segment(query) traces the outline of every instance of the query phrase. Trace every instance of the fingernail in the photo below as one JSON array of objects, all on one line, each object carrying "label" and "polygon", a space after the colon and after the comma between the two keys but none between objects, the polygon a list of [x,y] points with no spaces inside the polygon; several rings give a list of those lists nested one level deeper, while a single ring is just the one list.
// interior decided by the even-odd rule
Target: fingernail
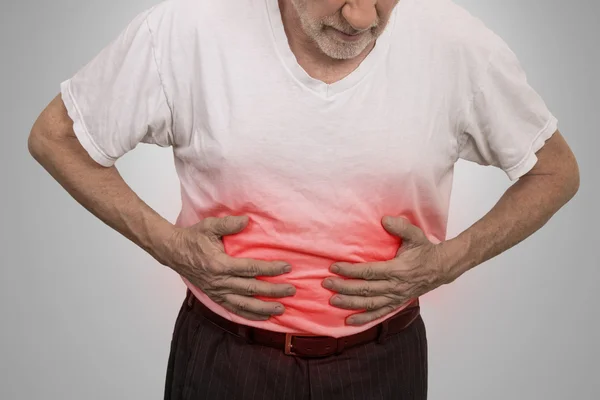
[{"label": "fingernail", "polygon": [[282,313],[284,310],[282,306],[277,306],[276,305],[275,310],[277,313]]},{"label": "fingernail", "polygon": [[335,265],[332,265],[330,269],[332,273],[333,272],[335,273],[339,272],[339,266],[334,264]]},{"label": "fingernail", "polygon": [[326,288],[331,289],[333,286],[333,284],[331,280],[327,279],[325,281],[324,279],[323,286]]},{"label": "fingernail", "polygon": [[285,266],[283,270],[286,274],[287,273],[291,272],[292,269],[291,264],[290,266],[289,264]]}]

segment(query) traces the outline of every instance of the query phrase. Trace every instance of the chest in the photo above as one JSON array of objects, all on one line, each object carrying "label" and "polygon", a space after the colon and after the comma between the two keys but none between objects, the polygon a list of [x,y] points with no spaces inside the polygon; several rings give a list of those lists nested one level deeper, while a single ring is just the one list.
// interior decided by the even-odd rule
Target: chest
[{"label": "chest", "polygon": [[291,89],[268,92],[263,88],[256,88],[234,98],[208,101],[195,111],[195,123],[190,126],[187,140],[175,150],[177,155],[195,169],[211,176],[220,176],[235,180],[259,176],[264,179],[283,181],[333,181],[343,185],[375,180],[395,182],[408,177],[429,176],[448,169],[453,160],[455,151],[450,133],[449,121],[443,116],[429,114],[420,108],[419,103],[388,92],[381,88],[326,102],[316,101],[301,90]]},{"label": "chest", "polygon": [[[381,63],[362,73],[343,78],[344,70],[337,70],[328,78],[339,82],[329,85],[315,85],[313,80],[298,74],[292,74],[273,58],[246,64],[235,62],[223,63],[224,68],[215,68],[214,56],[209,66],[180,75],[172,82],[175,114],[175,156],[204,176],[242,179],[248,175],[283,181],[320,181],[353,182],[376,179],[382,181],[424,177],[429,179],[448,170],[456,160],[456,144],[452,119],[453,106],[450,101],[443,76],[421,67],[419,59],[412,61]],[[326,93],[329,87],[333,88],[331,93]]]}]

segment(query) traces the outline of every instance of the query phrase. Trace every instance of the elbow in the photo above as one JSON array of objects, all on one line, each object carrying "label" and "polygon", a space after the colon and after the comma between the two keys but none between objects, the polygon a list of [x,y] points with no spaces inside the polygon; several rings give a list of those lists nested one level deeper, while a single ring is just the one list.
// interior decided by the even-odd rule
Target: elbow
[{"label": "elbow", "polygon": [[34,128],[30,132],[27,141],[27,145],[28,151],[33,158],[39,162],[40,154],[42,153],[43,141],[43,137],[41,133]]},{"label": "elbow", "polygon": [[580,173],[579,166],[575,158],[576,157],[571,157],[569,161],[563,169],[561,176],[561,184],[562,190],[566,199],[565,203],[569,201],[576,195],[579,190],[580,186]]},{"label": "elbow", "polygon": [[579,190],[580,186],[580,173],[578,164],[576,160],[574,158],[573,172],[571,173],[570,182],[570,198],[572,198],[576,195]]},{"label": "elbow", "polygon": [[48,151],[49,141],[49,136],[47,132],[47,128],[44,128],[43,124],[39,123],[39,119],[34,124],[31,130],[27,139],[27,148],[29,153],[34,159],[40,163],[42,163],[42,159],[44,154]]},{"label": "elbow", "polygon": [[72,130],[72,122],[68,116],[59,93],[40,114],[35,121],[30,131],[27,141],[28,152],[39,162],[44,153],[48,152],[47,148],[57,141],[68,136]]}]

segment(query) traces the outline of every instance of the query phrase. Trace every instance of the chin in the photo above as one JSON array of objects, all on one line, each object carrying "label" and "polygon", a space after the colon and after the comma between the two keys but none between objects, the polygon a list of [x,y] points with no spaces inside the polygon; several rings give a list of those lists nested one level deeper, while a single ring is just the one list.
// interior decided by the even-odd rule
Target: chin
[{"label": "chin", "polygon": [[363,43],[354,43],[350,44],[342,43],[336,40],[330,39],[323,43],[319,43],[319,46],[322,52],[328,56],[335,59],[351,59],[359,56],[369,44],[371,42]]}]

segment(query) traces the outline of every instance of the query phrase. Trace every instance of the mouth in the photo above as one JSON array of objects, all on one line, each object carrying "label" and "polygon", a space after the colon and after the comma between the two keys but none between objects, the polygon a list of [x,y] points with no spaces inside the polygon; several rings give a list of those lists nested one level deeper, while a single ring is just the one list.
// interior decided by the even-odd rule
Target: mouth
[{"label": "mouth", "polygon": [[355,41],[360,39],[367,31],[348,33],[337,29],[332,27],[329,27],[333,32],[336,36],[343,40],[348,41]]},{"label": "mouth", "polygon": [[337,30],[340,32],[346,35],[350,36],[354,36],[364,33],[364,31],[362,32],[348,32],[340,30]]}]

